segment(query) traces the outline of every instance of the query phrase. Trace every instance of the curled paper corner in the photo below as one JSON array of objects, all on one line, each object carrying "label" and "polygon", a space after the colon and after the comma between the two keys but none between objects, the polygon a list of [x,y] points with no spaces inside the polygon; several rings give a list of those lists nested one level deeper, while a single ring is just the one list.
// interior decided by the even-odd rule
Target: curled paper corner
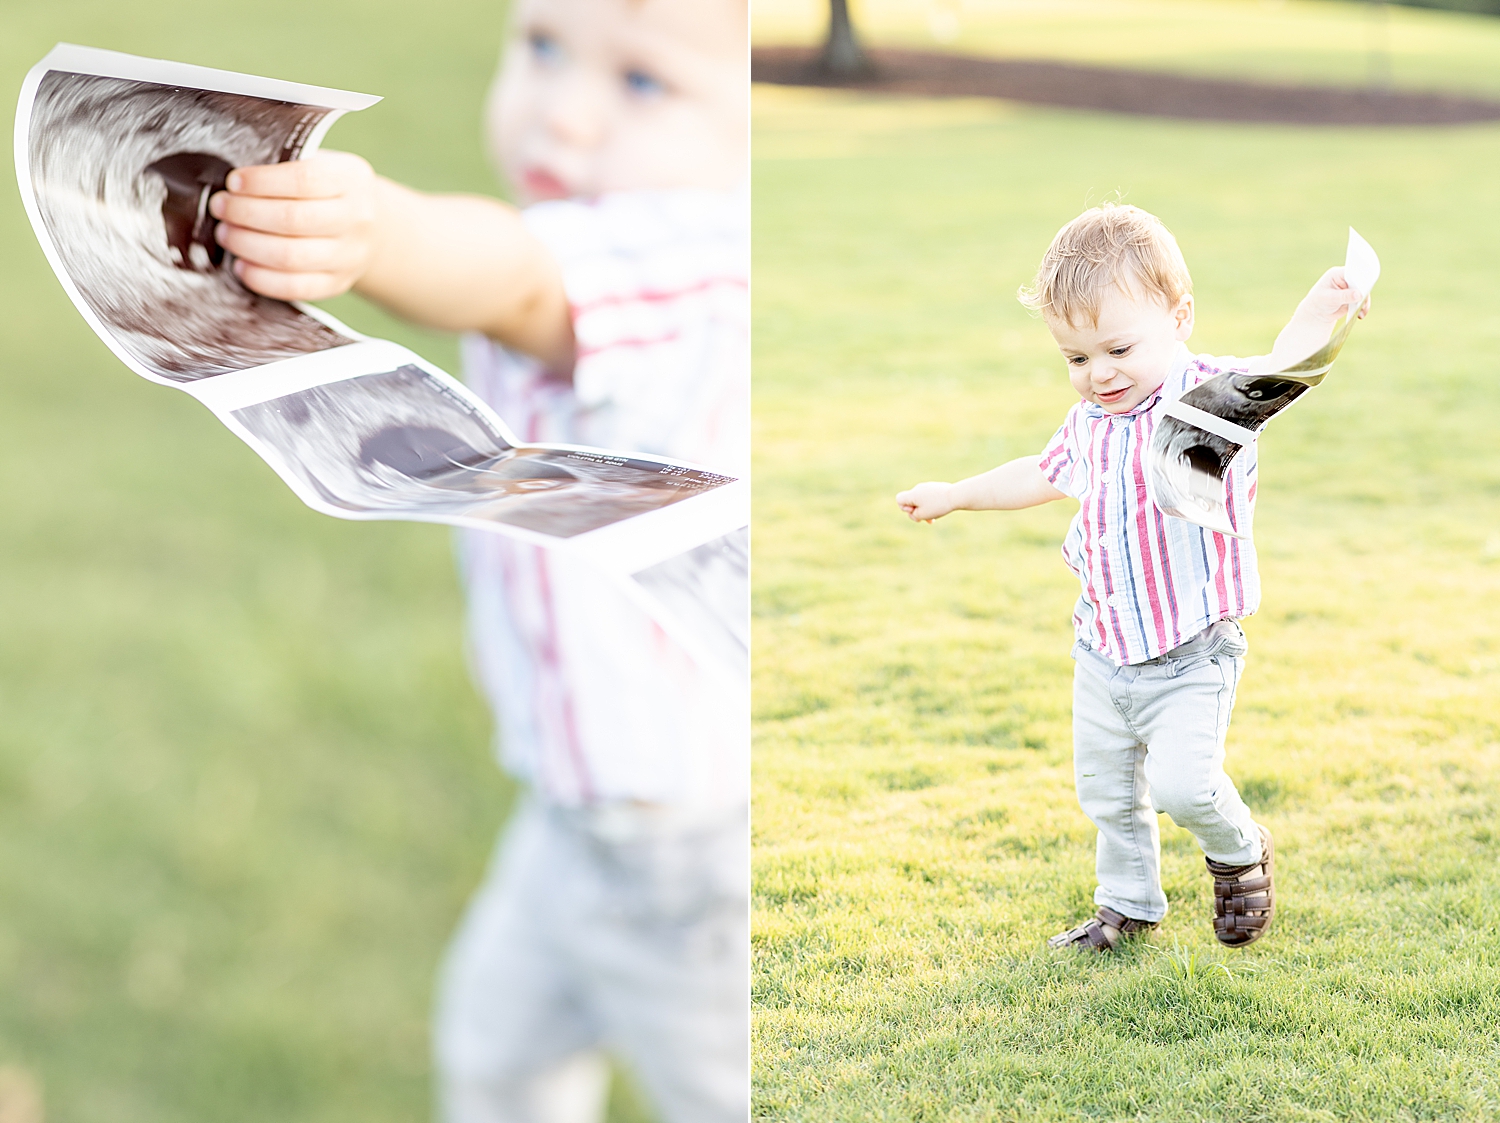
[{"label": "curled paper corner", "polygon": [[1349,286],[1368,297],[1380,275],[1381,268],[1378,256],[1371,245],[1351,226],[1349,230],[1349,237],[1344,268],[1345,279]]}]

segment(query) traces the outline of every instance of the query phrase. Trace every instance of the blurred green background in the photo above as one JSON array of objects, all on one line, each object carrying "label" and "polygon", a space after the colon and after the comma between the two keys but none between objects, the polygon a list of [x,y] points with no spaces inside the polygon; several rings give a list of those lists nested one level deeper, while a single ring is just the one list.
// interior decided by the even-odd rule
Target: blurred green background
[{"label": "blurred green background", "polygon": [[[489,755],[489,720],[466,675],[449,534],[432,526],[344,523],[307,511],[259,460],[191,399],[133,376],[94,337],[50,274],[7,173],[0,177],[0,912],[0,1119],[26,1123],[27,1088],[41,1087],[49,1123],[205,1120],[413,1120],[429,1118],[427,1013],[436,963],[505,812],[510,790]],[[0,86],[13,98],[27,70],[58,40],[385,95],[385,102],[338,122],[326,143],[364,153],[381,171],[424,189],[499,190],[480,150],[480,102],[499,50],[504,3],[469,0],[217,3],[0,0]],[[330,306],[359,329],[395,338],[456,371],[453,341],[400,327],[350,297]],[[622,1097],[614,1118],[640,1117]]]},{"label": "blurred green background", "polygon": [[[760,86],[755,93],[755,1069],[757,1118],[795,1123],[854,1120],[1485,1121],[1500,1118],[1500,958],[1493,932],[1500,885],[1500,385],[1493,374],[1500,124],[1448,129],[1321,129],[1122,117],[976,99],[930,100]],[[1040,449],[1075,398],[1052,339],[1014,300],[1057,229],[1087,206],[1115,196],[1158,213],[1178,237],[1197,285],[1196,351],[1262,354],[1316,276],[1343,257],[1348,224],[1370,238],[1384,262],[1373,310],[1325,383],[1273,423],[1261,442],[1257,537],[1264,591],[1230,736],[1229,771],[1278,841],[1278,918],[1266,939],[1239,953],[1219,948],[1210,930],[1211,884],[1194,840],[1163,819],[1163,875],[1173,909],[1156,934],[1111,958],[1046,953],[1042,941],[1092,913],[1094,831],[1076,805],[1071,767],[1069,614],[1078,586],[1058,555],[1074,502],[911,525],[893,503],[897,490],[925,479],[957,479]],[[1200,0],[872,1],[854,8],[870,39],[1201,70],[1362,84],[1366,4]],[[1391,11],[1393,79],[1401,87],[1478,89],[1500,76],[1500,20],[1423,11]],[[764,0],[761,41],[792,41],[791,15],[816,32],[817,3]]]}]

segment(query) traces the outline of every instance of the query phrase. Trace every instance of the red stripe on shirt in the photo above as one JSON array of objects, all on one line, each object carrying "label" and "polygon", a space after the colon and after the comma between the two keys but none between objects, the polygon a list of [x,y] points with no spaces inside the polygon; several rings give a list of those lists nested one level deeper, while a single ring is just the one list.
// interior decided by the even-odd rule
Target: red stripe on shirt
[{"label": "red stripe on shirt", "polygon": [[1167,638],[1155,567],[1152,563],[1146,511],[1151,505],[1146,484],[1143,459],[1144,429],[1141,419],[1137,418],[1132,427],[1136,437],[1132,469],[1136,497],[1135,506],[1137,539],[1139,543],[1142,566],[1142,576],[1153,621],[1159,644],[1165,648]]},{"label": "red stripe on shirt", "polygon": [[674,331],[667,334],[655,337],[643,338],[629,338],[616,340],[596,346],[580,348],[577,356],[579,360],[616,348],[640,348],[653,346],[674,341],[680,337],[681,331]]},{"label": "red stripe on shirt", "polygon": [[1226,536],[1215,532],[1212,537],[1217,557],[1217,564],[1214,582],[1215,588],[1218,598],[1218,611],[1223,615],[1230,615],[1230,607],[1225,578],[1225,564],[1227,552]]},{"label": "red stripe on shirt", "polygon": [[568,680],[563,671],[557,623],[546,552],[543,547],[532,547],[536,551],[539,599],[546,625],[546,634],[539,646],[539,654],[545,668],[553,677],[562,729],[564,743],[574,772],[579,794],[585,803],[594,801],[594,786],[581,748]]},{"label": "red stripe on shirt", "polygon": [[638,292],[608,295],[574,305],[573,310],[575,317],[580,317],[601,308],[640,303],[649,304],[669,302],[685,296],[694,295],[722,287],[748,289],[748,282],[741,276],[713,276],[676,289],[656,290],[643,290]]}]

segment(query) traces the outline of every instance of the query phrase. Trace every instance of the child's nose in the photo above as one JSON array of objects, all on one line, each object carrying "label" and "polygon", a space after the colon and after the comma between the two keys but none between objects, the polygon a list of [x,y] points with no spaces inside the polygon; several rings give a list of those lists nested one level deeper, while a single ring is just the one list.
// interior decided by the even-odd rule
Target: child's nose
[{"label": "child's nose", "polygon": [[593,146],[601,140],[604,132],[605,104],[605,91],[599,88],[599,83],[580,76],[557,89],[546,116],[548,128],[558,139],[575,146]]}]

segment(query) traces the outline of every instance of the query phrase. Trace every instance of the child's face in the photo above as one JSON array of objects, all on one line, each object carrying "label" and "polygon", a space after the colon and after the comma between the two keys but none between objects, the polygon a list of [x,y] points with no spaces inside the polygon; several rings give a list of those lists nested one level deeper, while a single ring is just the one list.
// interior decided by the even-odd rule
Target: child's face
[{"label": "child's face", "polygon": [[731,188],[747,175],[748,81],[746,7],[740,0],[517,0],[513,30],[486,108],[492,152],[523,203],[625,190],[686,187]]},{"label": "child's face", "polygon": [[1133,410],[1161,386],[1168,372],[1178,343],[1189,339],[1193,326],[1193,296],[1185,295],[1171,308],[1162,299],[1134,290],[1127,292],[1113,287],[1101,299],[1097,322],[1074,325],[1059,317],[1045,316],[1047,325],[1068,364],[1072,387],[1086,400],[1097,403],[1109,413],[1120,414]]}]

